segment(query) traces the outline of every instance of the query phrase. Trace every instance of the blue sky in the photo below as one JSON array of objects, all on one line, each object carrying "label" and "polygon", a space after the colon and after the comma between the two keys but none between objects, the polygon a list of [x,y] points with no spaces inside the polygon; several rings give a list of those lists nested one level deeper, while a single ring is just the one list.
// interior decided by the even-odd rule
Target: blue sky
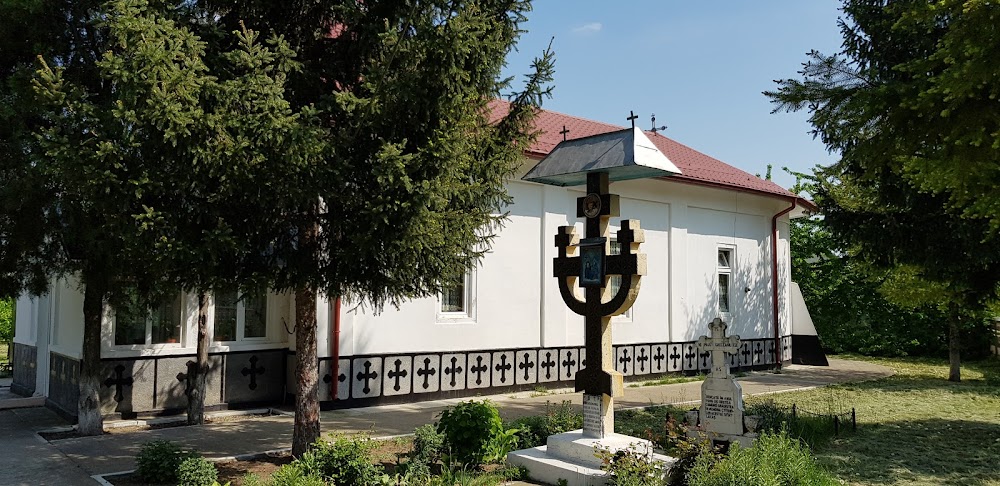
[{"label": "blue sky", "polygon": [[655,112],[657,126],[667,125],[666,136],[751,173],[764,174],[768,163],[775,165],[773,180],[788,188],[795,180],[779,169],[783,166],[800,171],[836,160],[819,141],[812,139],[806,113],[770,114],[772,106],[760,92],[774,87],[773,79],[794,77],[810,48],[829,54],[839,50],[841,39],[836,23],[840,2],[831,0],[690,1],[654,0],[536,0],[517,49],[508,59],[508,75],[525,74],[532,59],[540,53],[552,37],[556,60],[555,92],[544,108],[603,122],[626,125],[629,110],[635,111],[641,128],[650,128],[650,114]]}]

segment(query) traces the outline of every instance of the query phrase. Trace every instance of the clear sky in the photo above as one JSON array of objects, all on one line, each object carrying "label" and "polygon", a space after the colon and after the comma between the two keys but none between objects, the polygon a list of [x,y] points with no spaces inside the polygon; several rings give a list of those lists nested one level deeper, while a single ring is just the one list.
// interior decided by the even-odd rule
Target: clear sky
[{"label": "clear sky", "polygon": [[760,92],[774,88],[774,79],[795,77],[810,48],[829,54],[839,51],[841,39],[837,23],[839,0],[730,0],[708,1],[676,0],[535,0],[518,47],[508,58],[508,75],[526,74],[532,58],[539,55],[552,38],[556,59],[553,98],[545,102],[544,108],[576,116],[625,126],[630,109],[638,115],[637,125],[649,129],[651,113],[655,113],[657,126],[668,125],[664,135],[752,174],[764,174],[769,163],[774,165],[773,180],[788,188],[795,180],[780,169],[783,165],[800,172],[835,160],[820,141],[812,139],[806,113],[770,114],[772,106]]}]

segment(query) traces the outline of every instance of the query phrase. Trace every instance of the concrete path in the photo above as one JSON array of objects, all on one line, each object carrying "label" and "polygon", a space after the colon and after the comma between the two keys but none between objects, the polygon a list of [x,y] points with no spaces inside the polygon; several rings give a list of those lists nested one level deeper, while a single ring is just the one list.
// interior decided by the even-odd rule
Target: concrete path
[{"label": "concrete path", "polygon": [[[52,446],[69,458],[67,467],[76,467],[90,475],[134,469],[134,456],[142,443],[154,439],[172,440],[200,451],[207,457],[223,457],[286,448],[290,446],[292,423],[291,416],[274,416],[257,419],[208,425],[201,427],[184,427],[52,441]],[[369,431],[375,436],[391,436],[411,433],[417,426],[433,422],[440,412],[458,402],[468,398],[322,412],[321,419],[323,432],[350,432]],[[745,395],[758,395],[827,385],[833,383],[868,380],[890,375],[891,371],[886,367],[869,363],[832,359],[829,367],[787,366],[781,374],[767,372],[755,373],[740,379]],[[643,387],[626,387],[626,397],[616,400],[616,408],[628,408],[662,404],[681,404],[700,399],[700,382]],[[567,389],[566,393],[553,393],[536,396],[530,393],[499,395],[488,397],[498,405],[505,419],[544,413],[546,402],[571,401],[579,407],[582,396]]]},{"label": "concrete path", "polygon": [[78,466],[78,462],[67,457],[56,447],[37,435],[37,431],[67,424],[53,412],[45,408],[33,408],[0,410],[0,484],[15,486],[56,485],[74,485],[95,484],[88,472]]}]

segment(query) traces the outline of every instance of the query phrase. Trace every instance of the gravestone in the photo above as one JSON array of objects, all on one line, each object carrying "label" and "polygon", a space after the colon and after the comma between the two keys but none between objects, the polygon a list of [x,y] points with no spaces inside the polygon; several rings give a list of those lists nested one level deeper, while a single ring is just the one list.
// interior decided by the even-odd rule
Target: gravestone
[{"label": "gravestone", "polygon": [[[646,275],[646,257],[638,250],[645,236],[636,220],[622,220],[616,236],[622,250],[616,256],[610,253],[609,219],[619,215],[619,196],[608,192],[610,181],[617,173],[617,181],[679,172],[634,125],[632,129],[563,142],[523,178],[528,180],[562,186],[579,184],[585,178],[587,194],[577,199],[577,217],[584,218],[584,238],[580,239],[574,226],[560,226],[555,238],[557,254],[553,261],[553,274],[557,279],[560,293],[567,307],[574,313],[584,317],[586,366],[576,373],[575,389],[583,392],[584,429],[548,437],[546,446],[512,452],[507,456],[510,463],[526,467],[533,479],[555,484],[580,485],[604,484],[606,474],[594,452],[597,447],[615,452],[631,448],[646,452],[650,460],[671,464],[674,458],[653,454],[650,441],[614,433],[614,398],[624,396],[623,374],[615,369],[611,330],[611,317],[626,312],[633,304],[638,294],[641,276]],[[610,284],[611,276],[617,276],[621,284],[614,290]],[[582,301],[577,290],[583,290]]]},{"label": "gravestone", "polygon": [[740,337],[734,335],[726,336],[727,323],[716,317],[709,325],[710,335],[700,337],[697,343],[698,352],[706,352],[710,354],[711,365],[710,372],[701,386],[701,405],[695,415],[689,415],[688,419],[689,425],[698,427],[689,429],[689,435],[704,433],[715,443],[728,443],[738,441],[743,446],[750,446],[758,434],[746,427],[747,422],[756,423],[753,419],[748,421],[744,414],[742,388],[730,371],[730,355],[736,355],[740,349]]}]

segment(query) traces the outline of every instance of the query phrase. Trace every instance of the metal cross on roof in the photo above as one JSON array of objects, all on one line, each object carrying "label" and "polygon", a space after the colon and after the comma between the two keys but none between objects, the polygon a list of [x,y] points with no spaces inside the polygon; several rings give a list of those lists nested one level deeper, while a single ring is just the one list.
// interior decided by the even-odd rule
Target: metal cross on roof
[{"label": "metal cross on roof", "polygon": [[633,128],[635,128],[635,121],[638,117],[634,114],[634,112],[630,110],[630,116],[626,118],[631,122],[632,129]]},{"label": "metal cross on roof", "polygon": [[563,141],[566,141],[567,139],[567,135],[569,132],[569,131],[564,124],[563,127],[563,129],[559,133],[563,135]]},{"label": "metal cross on roof", "polygon": [[656,133],[659,131],[667,130],[665,129],[669,128],[665,125],[658,127],[656,126],[656,122],[655,113],[651,115],[651,123],[652,127],[650,130],[651,132]]}]

